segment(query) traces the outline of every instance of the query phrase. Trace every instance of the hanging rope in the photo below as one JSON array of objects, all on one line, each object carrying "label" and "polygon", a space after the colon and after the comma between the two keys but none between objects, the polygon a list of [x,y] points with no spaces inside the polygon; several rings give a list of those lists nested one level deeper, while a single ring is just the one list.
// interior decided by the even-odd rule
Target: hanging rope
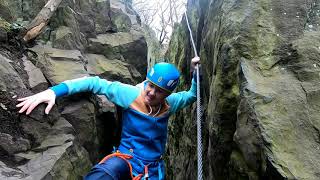
[{"label": "hanging rope", "polygon": [[[200,88],[199,68],[199,67],[198,63],[196,66],[197,82],[197,147],[198,165],[198,180],[202,180],[203,179],[202,176],[203,171],[202,170],[202,138],[201,131],[202,133],[201,122],[201,113],[202,109],[201,105]],[[192,32],[190,27],[188,19],[187,14],[188,13],[184,12],[186,19],[187,25],[189,30],[191,42],[192,43],[195,56],[198,57],[195,44],[193,38]]]}]

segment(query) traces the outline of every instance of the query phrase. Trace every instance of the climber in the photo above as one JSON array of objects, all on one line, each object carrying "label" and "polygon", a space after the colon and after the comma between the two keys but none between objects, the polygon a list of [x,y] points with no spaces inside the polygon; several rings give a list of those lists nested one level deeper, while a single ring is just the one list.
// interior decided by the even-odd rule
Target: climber
[{"label": "climber", "polygon": [[[85,77],[77,79],[65,81],[42,92],[31,96],[19,99],[20,103],[16,106],[20,108],[19,113],[23,113],[30,114],[35,107],[41,103],[48,103],[44,113],[48,114],[55,103],[55,99],[64,95],[69,95],[80,92],[90,91],[96,94],[104,95],[112,102],[123,108],[122,128],[121,141],[117,151],[112,154],[105,157],[99,164],[95,165],[84,179],[90,180],[105,179],[105,180],[120,179],[147,179],[151,180],[160,179],[164,179],[164,163],[162,157],[164,153],[167,137],[167,126],[169,116],[181,109],[192,103],[196,100],[196,80],[193,78],[190,90],[172,93],[178,84],[180,74],[174,65],[167,63],[157,63],[148,71],[146,81],[142,82],[143,87],[134,86],[117,82],[113,82],[97,77]],[[201,59],[198,57],[194,57],[191,62],[191,71],[193,71]]]}]

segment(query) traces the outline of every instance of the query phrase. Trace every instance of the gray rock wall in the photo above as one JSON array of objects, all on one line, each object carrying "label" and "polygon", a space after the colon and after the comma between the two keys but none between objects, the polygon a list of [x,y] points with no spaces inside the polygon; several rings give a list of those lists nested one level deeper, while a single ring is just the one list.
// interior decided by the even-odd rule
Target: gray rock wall
[{"label": "gray rock wall", "polygon": [[[319,133],[319,103],[318,97],[319,79],[319,13],[320,9],[318,1],[221,1],[202,0],[188,2],[188,13],[202,62],[204,103],[204,128],[203,133],[204,149],[204,179],[319,179],[320,152]],[[185,110],[172,119],[168,150],[168,177],[174,179],[196,179],[196,134],[194,110]],[[193,55],[189,41],[185,21],[176,31],[169,48],[168,56],[183,69],[188,72],[188,62]],[[181,89],[187,88],[182,84]],[[188,79],[187,72],[184,79]]]},{"label": "gray rock wall", "polygon": [[[188,2],[188,15],[199,54],[201,58],[203,75],[202,90],[204,109],[203,132],[204,154],[203,159],[205,179],[319,179],[320,152],[319,85],[319,53],[320,49],[319,28],[319,2],[299,0],[289,1],[243,1],[201,0]],[[24,49],[13,37],[16,29],[30,21],[44,5],[45,1],[16,1],[0,0],[1,13],[0,28],[0,154],[0,179],[80,179],[99,158],[111,150],[117,139],[119,130],[115,127],[120,123],[114,119],[116,108],[102,97],[83,94],[60,99],[50,116],[43,116],[44,106],[40,106],[31,116],[19,115],[15,106],[17,97],[29,95],[68,79],[91,75],[98,75],[105,78],[135,84],[144,78],[147,66],[147,44],[139,24],[139,19],[131,8],[131,4],[113,0],[97,1],[64,1],[52,18],[45,32],[28,49]],[[166,158],[168,179],[196,179],[197,174],[195,106],[178,112],[170,121],[167,154]],[[185,20],[175,30],[167,55],[172,62],[178,65],[183,75],[178,90],[184,90],[190,86],[189,61],[194,56]]]},{"label": "gray rock wall", "polygon": [[20,44],[18,30],[32,20],[47,1],[16,1],[0,0],[0,120],[0,179],[24,179],[28,180],[47,179],[81,179],[89,171],[91,167],[112,150],[112,146],[118,143],[120,130],[119,123],[116,119],[116,107],[105,98],[87,93],[79,94],[57,100],[56,105],[49,116],[44,115],[44,105],[39,106],[30,116],[17,114],[16,99],[44,90],[65,80],[87,76],[98,76],[110,80],[133,84],[137,84],[145,78],[147,66],[147,44],[138,17],[132,8],[130,2],[126,2],[114,0],[83,0],[77,1],[67,0],[62,2],[48,24],[45,31],[33,42],[26,44]]}]

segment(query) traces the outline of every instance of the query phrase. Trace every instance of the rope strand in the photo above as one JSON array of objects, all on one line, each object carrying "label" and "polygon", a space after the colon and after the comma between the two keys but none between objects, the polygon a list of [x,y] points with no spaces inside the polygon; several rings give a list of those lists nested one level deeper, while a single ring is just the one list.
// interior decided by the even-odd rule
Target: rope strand
[{"label": "rope strand", "polygon": [[[200,86],[199,69],[199,65],[197,63],[196,67],[197,79],[197,144],[198,168],[198,180],[202,180],[203,179],[202,174],[203,176],[202,163],[202,136],[201,131],[202,133],[201,122],[201,115],[202,109],[201,105]],[[192,43],[194,52],[196,57],[198,57],[198,56],[195,44],[193,38],[191,29],[189,23],[186,11],[185,14],[186,20],[190,35],[191,43]]]},{"label": "rope strand", "polygon": [[188,18],[186,12],[186,10],[184,13],[186,18],[187,26],[188,28],[191,41],[191,43],[192,43],[195,56],[198,57],[198,56],[196,48],[194,41],[192,32],[191,28],[189,24]]}]

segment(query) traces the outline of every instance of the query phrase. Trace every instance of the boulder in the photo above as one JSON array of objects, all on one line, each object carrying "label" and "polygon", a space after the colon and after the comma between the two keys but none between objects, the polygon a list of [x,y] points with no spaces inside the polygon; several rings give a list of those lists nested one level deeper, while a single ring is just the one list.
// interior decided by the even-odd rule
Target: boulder
[{"label": "boulder", "polygon": [[89,75],[87,74],[85,67],[85,62],[83,57],[80,51],[76,50],[67,50],[52,48],[48,46],[36,46],[30,49],[38,54],[38,58],[35,60],[37,63],[44,73],[44,74],[51,84],[57,84],[69,79],[73,79]]},{"label": "boulder", "polygon": [[26,88],[23,82],[20,78],[18,74],[15,70],[10,63],[12,62],[14,62],[9,59],[5,57],[0,54],[0,89],[3,90],[10,90],[22,88]]},{"label": "boulder", "polygon": [[32,177],[25,174],[26,173],[21,170],[16,168],[8,167],[4,162],[0,161],[0,170],[1,172],[0,177],[1,179],[12,180],[20,179],[27,180],[33,180],[33,178]]},{"label": "boulder", "polygon": [[15,105],[17,104],[16,97],[21,97],[32,94],[23,88],[14,92],[0,91],[0,97],[1,105],[0,112],[1,116],[0,127],[0,133],[1,145],[0,152],[1,156],[0,163],[0,177],[3,179],[13,179],[17,178],[29,180],[30,179],[44,179],[48,178],[55,179],[79,179],[89,171],[91,164],[88,153],[83,147],[79,145],[74,136],[74,128],[64,119],[59,117],[57,110],[54,106],[49,115],[44,115],[44,111],[45,105],[41,105],[37,108],[28,116],[19,114]]},{"label": "boulder", "polygon": [[[31,177],[31,179],[48,179],[46,178],[55,179],[78,179],[85,175],[90,169],[91,164],[88,158],[88,153],[80,146],[76,146],[73,142],[69,142],[65,139],[66,141],[60,145],[51,147],[46,150],[39,153],[35,152],[31,152],[27,154],[20,153],[18,156],[29,161],[25,164],[16,168],[24,172],[25,177],[23,178],[27,179]],[[62,140],[64,138],[59,138]]]},{"label": "boulder", "polygon": [[[13,8],[15,8],[18,6],[14,6],[16,5],[18,3],[7,0],[0,0],[0,6],[1,10],[0,15],[0,25],[2,20],[3,22],[3,18],[5,21],[9,21],[9,22],[13,21],[15,17],[14,16],[15,13]],[[11,4],[14,3],[15,5],[13,5]]]},{"label": "boulder", "polygon": [[98,114],[100,115],[104,113],[111,112],[113,112],[114,113],[116,109],[115,110],[115,105],[106,98],[106,96],[102,95],[97,95],[96,98],[97,96],[98,110]]},{"label": "boulder", "polygon": [[75,33],[74,31],[75,29],[76,28],[72,27],[61,26],[52,32],[52,37],[51,35],[52,41],[52,47],[60,49],[65,49],[69,50],[76,49],[83,50],[86,42],[83,35],[78,32],[79,33]]},{"label": "boulder", "polygon": [[41,68],[37,68],[30,60],[29,61],[25,55],[22,59],[23,61],[24,69],[26,72],[28,76],[28,83],[31,89],[46,89],[48,86],[48,84],[43,74],[40,69]]},{"label": "boulder", "polygon": [[124,32],[115,33],[111,34],[102,34],[97,36],[97,38],[90,38],[89,43],[88,52],[96,54],[103,54],[106,58],[111,59],[117,59],[126,62],[137,69],[141,74],[144,78],[146,74],[147,58],[147,45],[145,40],[143,36],[139,33],[134,31],[130,33]]},{"label": "boulder", "polygon": [[86,100],[82,100],[74,101],[74,100],[71,102],[67,104],[64,108],[61,114],[74,128],[77,137],[81,145],[84,146],[89,153],[90,157],[90,158],[93,162],[97,159],[95,159],[98,155],[98,143],[96,125],[96,118],[95,109],[94,105],[90,102]]},{"label": "boulder", "polygon": [[[137,82],[142,79],[136,79],[142,76],[140,74],[137,70],[131,72],[128,68],[131,66],[129,64],[119,60],[115,59],[110,60],[106,58],[106,57],[102,55],[92,54],[86,54],[85,56],[88,61],[87,69],[89,74],[94,74],[99,75],[99,76],[108,80],[119,81],[124,83],[128,83],[132,84],[133,83],[137,83]],[[134,66],[133,69],[135,69]],[[134,77],[135,79],[132,78]]]},{"label": "boulder", "polygon": [[21,137],[17,138],[17,139],[12,137],[10,134],[2,133],[0,133],[0,148],[6,153],[10,155],[12,155],[18,152],[25,151],[29,150],[31,147],[30,141]]},{"label": "boulder", "polygon": [[134,25],[138,25],[139,23],[137,14],[133,9],[131,4],[127,2],[125,3],[122,2],[117,0],[109,0],[110,4],[110,17],[112,22],[116,27],[118,32],[119,31],[130,31],[130,28]]},{"label": "boulder", "polygon": [[94,15],[96,16],[94,20],[95,27],[94,31],[98,33],[96,34],[103,34],[107,32],[117,32],[118,30],[116,26],[112,21],[111,17],[110,16],[110,2],[111,1],[107,0],[96,1],[96,7],[98,14]]}]

